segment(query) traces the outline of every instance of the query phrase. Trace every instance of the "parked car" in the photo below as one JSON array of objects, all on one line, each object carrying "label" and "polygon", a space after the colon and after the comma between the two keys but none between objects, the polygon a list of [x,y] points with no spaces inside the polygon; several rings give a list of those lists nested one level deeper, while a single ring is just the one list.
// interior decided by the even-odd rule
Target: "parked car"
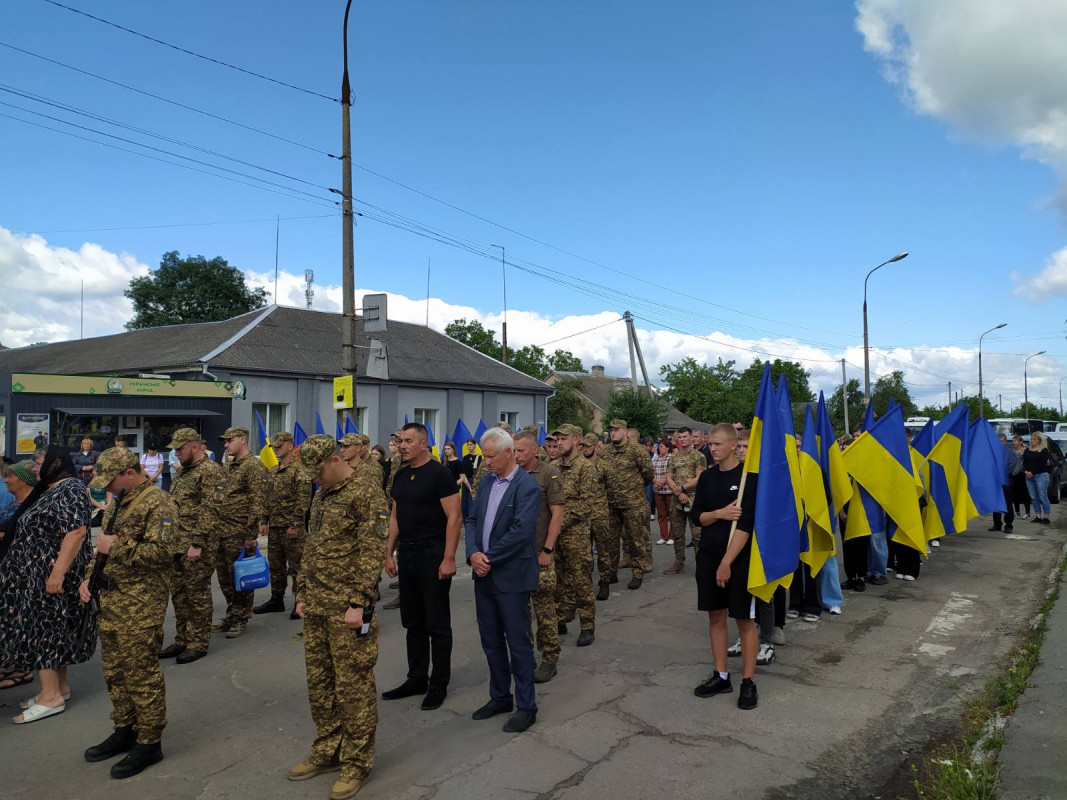
[{"label": "parked car", "polygon": [[[1050,505],[1059,503],[1063,490],[1063,483],[1067,476],[1064,451],[1067,447],[1067,432],[1050,432],[1044,434],[1047,442],[1052,464],[1048,492]],[[1029,446],[1029,434],[1021,438]]]}]

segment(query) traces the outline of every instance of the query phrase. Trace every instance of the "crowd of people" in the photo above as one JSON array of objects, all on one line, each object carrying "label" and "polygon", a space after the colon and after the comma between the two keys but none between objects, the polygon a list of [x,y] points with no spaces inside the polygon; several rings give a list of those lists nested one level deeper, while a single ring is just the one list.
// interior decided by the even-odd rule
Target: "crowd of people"
[{"label": "crowd of people", "polygon": [[[373,767],[378,698],[374,677],[382,610],[397,608],[406,636],[407,674],[379,697],[386,702],[418,697],[423,711],[438,709],[447,699],[453,643],[450,596],[461,540],[474,583],[476,617],[490,676],[487,702],[471,715],[478,721],[506,714],[505,732],[523,732],[537,721],[536,687],[558,674],[562,639],[577,619],[579,648],[595,644],[597,604],[608,601],[621,569],[631,571],[627,589],[637,591],[653,568],[652,547],[672,547],[668,577],[687,573],[692,548],[699,610],[707,613],[713,673],[693,690],[702,699],[734,691],[728,659],[741,657],[738,708],[757,708],[756,666],[772,663],[790,617],[817,622],[823,613],[841,614],[844,592],[918,577],[923,554],[886,539],[891,521],[864,506],[871,535],[847,538],[848,508],[840,509],[844,584],[834,555],[816,574],[800,563],[788,592],[780,587],[766,602],[749,594],[747,582],[758,475],[742,475],[749,434],[737,423],[643,438],[623,420],[612,419],[605,438],[562,424],[541,441],[535,429],[511,432],[503,422],[476,441],[446,444],[440,461],[431,451],[426,427],[408,423],[381,448],[361,434],[309,436],[298,448],[291,433],[280,431],[271,439],[278,464],[268,469],[249,449],[249,430],[232,426],[220,437],[226,454],[217,464],[200,434],[190,427],[176,430],[167,446],[177,463],[168,493],[158,485],[164,459],[155,447],[140,457],[120,444],[101,453],[48,446],[33,460],[5,464],[0,516],[0,690],[39,681],[13,722],[23,724],[62,714],[71,695],[66,668],[92,658],[98,644],[112,707],[112,733],[84,753],[90,763],[125,756],[111,768],[112,778],[130,777],[161,760],[167,701],[161,659],[187,664],[208,656],[212,635],[240,638],[256,615],[285,611],[302,620],[309,702],[316,732],[308,758],[288,771],[291,781],[339,771],[329,797],[340,800],[356,794]],[[1048,524],[1048,450],[1040,433],[1004,446],[1006,515],[995,515],[993,529],[1011,531],[1015,517]],[[271,596],[260,605],[235,582],[233,563],[253,553],[266,536]],[[226,600],[225,614],[213,622],[212,575]],[[175,639],[164,647],[163,625],[168,603],[174,607]],[[380,586],[384,572],[398,596],[383,604]],[[727,619],[736,623],[738,639],[730,646]],[[101,513],[94,547],[94,508]]]}]

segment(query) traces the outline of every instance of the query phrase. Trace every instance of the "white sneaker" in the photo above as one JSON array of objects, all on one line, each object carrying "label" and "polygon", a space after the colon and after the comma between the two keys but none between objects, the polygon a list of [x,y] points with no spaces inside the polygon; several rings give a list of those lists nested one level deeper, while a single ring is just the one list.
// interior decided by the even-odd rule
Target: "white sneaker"
[{"label": "white sneaker", "polygon": [[908,581],[915,581],[917,577],[910,575],[904,575],[902,576],[898,576],[903,578],[903,580]]},{"label": "white sneaker", "polygon": [[657,545],[663,545],[667,543],[667,540],[663,539],[664,538],[660,538],[654,543]]},{"label": "white sneaker", "polygon": [[832,615],[842,615],[842,607],[839,605],[835,605],[828,608],[828,613]]},{"label": "white sneaker", "polygon": [[781,646],[786,644],[786,640],[784,628],[776,626],[772,631],[771,637],[773,644]]},{"label": "white sneaker", "polygon": [[817,622],[821,619],[820,615],[813,613],[805,613],[803,616],[803,620],[809,622]]},{"label": "white sneaker", "polygon": [[934,547],[940,547],[940,543],[939,540],[935,539],[930,542],[931,546]]},{"label": "white sneaker", "polygon": [[786,613],[787,618],[792,619],[797,619],[800,615],[799,611],[795,609],[788,609]]},{"label": "white sneaker", "polygon": [[1019,520],[1020,519],[1025,520],[1029,519],[1029,514],[1025,513],[1018,515]]},{"label": "white sneaker", "polygon": [[737,657],[741,655],[741,640],[742,639],[738,638],[735,643],[728,648],[727,653],[728,657]]},{"label": "white sneaker", "polygon": [[775,657],[775,651],[773,645],[766,643],[761,643],[759,649],[756,661],[757,665],[767,665],[773,662]]},{"label": "white sneaker", "polygon": [[666,540],[665,544],[669,545],[673,545],[674,544],[674,540],[673,538]]},{"label": "white sneaker", "polygon": [[904,579],[905,575],[901,573],[897,572],[896,574],[895,572],[895,577],[898,579]]}]

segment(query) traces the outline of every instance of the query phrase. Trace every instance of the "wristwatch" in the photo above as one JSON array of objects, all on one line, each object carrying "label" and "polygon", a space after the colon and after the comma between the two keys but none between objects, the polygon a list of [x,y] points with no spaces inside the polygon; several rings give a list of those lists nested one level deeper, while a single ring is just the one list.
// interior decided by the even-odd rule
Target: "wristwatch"
[{"label": "wristwatch", "polygon": [[364,606],[360,604],[354,602],[350,602],[349,607],[354,610],[363,610]]},{"label": "wristwatch", "polygon": [[543,552],[547,554],[552,554],[553,552],[553,548],[546,546],[543,547]]}]

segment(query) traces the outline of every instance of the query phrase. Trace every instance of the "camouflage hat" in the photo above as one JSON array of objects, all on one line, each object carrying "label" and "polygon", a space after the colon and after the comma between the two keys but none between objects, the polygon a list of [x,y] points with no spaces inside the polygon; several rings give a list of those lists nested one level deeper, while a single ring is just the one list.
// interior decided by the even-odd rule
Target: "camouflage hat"
[{"label": "camouflage hat", "polygon": [[556,441],[556,432],[554,431],[552,432],[547,434],[545,438],[545,442],[550,441]]},{"label": "camouflage hat", "polygon": [[537,427],[532,424],[528,424],[524,426],[523,425],[522,430],[524,431],[537,432]]},{"label": "camouflage hat", "polygon": [[583,445],[588,446],[596,446],[601,443],[599,437],[594,433],[586,433],[583,439]]},{"label": "camouflage hat", "polygon": [[323,434],[318,434],[305,439],[300,448],[300,459],[302,464],[309,473],[316,475],[326,460],[337,452],[337,442],[333,437]]},{"label": "camouflage hat", "polygon": [[360,444],[359,435],[352,433],[347,433],[337,440],[337,444],[341,446],[348,446]]},{"label": "camouflage hat", "polygon": [[171,441],[166,447],[166,449],[177,449],[189,443],[202,441],[203,437],[194,429],[190,427],[183,427],[174,431],[171,436]]},{"label": "camouflage hat", "polygon": [[553,436],[575,436],[582,437],[583,435],[581,428],[575,425],[569,423],[558,426],[552,433]]},{"label": "camouflage hat", "polygon": [[280,431],[275,433],[271,440],[272,444],[295,443],[295,440],[292,434],[286,431]]},{"label": "camouflage hat", "polygon": [[368,446],[370,443],[370,437],[365,434],[356,434],[357,444],[364,446]]},{"label": "camouflage hat", "polygon": [[619,418],[614,418],[609,424],[609,428],[614,429],[625,429],[629,427],[626,420]]},{"label": "camouflage hat", "polygon": [[230,427],[218,438],[223,441],[224,441],[239,437],[249,438],[249,432],[247,428],[241,427]]},{"label": "camouflage hat", "polygon": [[509,433],[512,433],[512,430],[509,424],[506,422],[501,421],[494,426],[504,430]]},{"label": "camouflage hat", "polygon": [[139,456],[124,448],[109,448],[100,455],[94,468],[94,476],[90,482],[89,487],[93,489],[104,489],[118,476],[128,469],[135,468],[139,465]]}]

